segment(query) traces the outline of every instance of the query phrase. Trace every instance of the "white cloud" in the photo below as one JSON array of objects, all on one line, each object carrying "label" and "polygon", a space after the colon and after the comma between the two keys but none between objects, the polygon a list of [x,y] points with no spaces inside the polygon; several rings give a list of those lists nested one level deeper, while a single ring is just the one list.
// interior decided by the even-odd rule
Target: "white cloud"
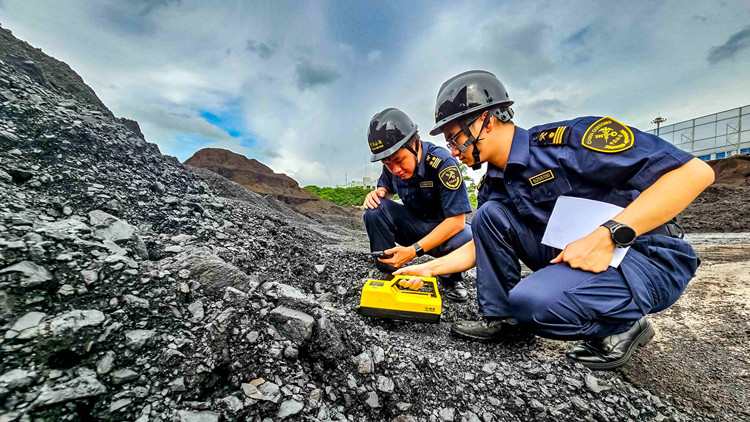
[{"label": "white cloud", "polygon": [[[380,164],[370,164],[365,136],[371,115],[387,107],[399,107],[413,118],[425,139],[443,145],[443,139],[429,139],[437,90],[447,78],[474,67],[497,73],[516,102],[516,123],[524,127],[589,114],[610,114],[622,121],[646,129],[658,111],[674,122],[742,105],[750,95],[750,82],[739,69],[750,68],[750,54],[740,48],[731,59],[709,65],[706,58],[712,47],[723,45],[748,24],[749,12],[735,5],[695,4],[686,9],[680,3],[626,2],[488,2],[484,4],[448,3],[414,11],[409,30],[400,31],[383,21],[342,35],[332,29],[350,20],[344,13],[358,13],[358,4],[346,9],[327,3],[240,3],[168,2],[138,16],[148,4],[125,5],[115,0],[92,2],[70,0],[64,8],[51,1],[0,2],[4,26],[26,41],[68,64],[88,82],[114,114],[139,120],[146,138],[183,160],[192,154],[183,134],[210,139],[194,147],[221,145],[295,176],[300,184],[335,185],[362,175],[378,176]],[[201,118],[200,111],[222,111],[235,102],[252,142],[241,142]],[[371,33],[384,34],[374,40],[364,38]],[[456,17],[472,16],[472,25]]]},{"label": "white cloud", "polygon": [[382,54],[380,50],[373,50],[367,54],[366,60],[369,64],[370,63],[377,61],[381,59]]}]

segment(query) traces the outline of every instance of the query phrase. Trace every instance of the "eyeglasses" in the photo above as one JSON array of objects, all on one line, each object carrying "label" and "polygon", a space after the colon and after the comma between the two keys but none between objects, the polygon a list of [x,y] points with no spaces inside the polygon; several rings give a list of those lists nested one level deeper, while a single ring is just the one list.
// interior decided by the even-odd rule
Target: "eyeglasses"
[{"label": "eyeglasses", "polygon": [[[450,151],[454,148],[460,150],[460,146],[458,144],[457,140],[460,134],[464,132],[463,128],[457,132],[457,133],[447,140],[447,147]],[[465,126],[467,129],[475,123],[482,115],[482,113],[472,120]],[[471,132],[466,135],[471,139]]]}]

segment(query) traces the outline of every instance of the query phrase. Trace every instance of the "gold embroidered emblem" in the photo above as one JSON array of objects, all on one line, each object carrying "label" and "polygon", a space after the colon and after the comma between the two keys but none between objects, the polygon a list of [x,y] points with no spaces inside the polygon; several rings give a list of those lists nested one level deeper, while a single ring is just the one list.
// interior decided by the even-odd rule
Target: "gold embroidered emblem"
[{"label": "gold embroidered emblem", "polygon": [[442,170],[439,174],[439,178],[443,185],[449,189],[453,190],[457,190],[461,185],[462,181],[462,177],[460,171],[457,166],[451,166]]},{"label": "gold embroidered emblem", "polygon": [[582,145],[587,148],[600,152],[609,153],[617,153],[628,149],[634,145],[634,136],[631,130],[626,126],[610,117],[603,117],[592,124],[585,133],[582,140]]},{"label": "gold embroidered emblem", "polygon": [[548,170],[544,172],[532,177],[528,179],[532,186],[535,186],[548,181],[554,179],[554,176],[551,170]]},{"label": "gold embroidered emblem", "polygon": [[550,146],[554,145],[561,146],[567,144],[567,138],[566,134],[567,126],[559,126],[561,127],[547,129],[533,135],[532,140],[534,145],[541,146]]}]

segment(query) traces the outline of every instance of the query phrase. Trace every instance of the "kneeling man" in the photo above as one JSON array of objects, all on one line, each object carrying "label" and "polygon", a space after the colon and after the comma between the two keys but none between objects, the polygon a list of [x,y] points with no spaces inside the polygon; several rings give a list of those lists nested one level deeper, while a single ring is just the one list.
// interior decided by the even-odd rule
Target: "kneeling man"
[{"label": "kneeling man", "polygon": [[[454,155],[471,167],[488,161],[488,169],[479,186],[479,208],[472,222],[473,241],[449,255],[420,266],[402,268],[397,274],[432,275],[466,270],[476,265],[479,309],[485,320],[455,322],[452,332],[475,340],[501,339],[521,329],[551,338],[585,340],[568,353],[569,358],[593,369],[610,369],[625,365],[637,346],[645,345],[655,334],[645,315],[666,309],[680,297],[700,262],[691,246],[682,239],[683,231],[672,219],[714,180],[713,171],[707,164],[654,135],[627,126],[609,117],[584,117],[536,126],[527,130],[513,125],[512,102],[504,86],[491,72],[468,71],[449,80],[439,90],[436,108],[436,125],[431,134],[443,133]],[[557,198],[562,195],[595,200],[622,206],[624,210],[589,234],[567,245],[562,251],[540,243]],[[618,268],[609,266],[616,248],[631,246]],[[521,280],[519,259],[535,272]],[[418,288],[421,281],[414,277],[403,284]],[[572,218],[587,219],[585,212]]]},{"label": "kneeling man", "polygon": [[[365,201],[364,221],[370,242],[371,251],[383,251],[391,257],[376,259],[376,265],[382,272],[391,273],[416,257],[428,254],[437,257],[445,255],[470,241],[472,237],[470,226],[465,220],[465,214],[472,211],[466,188],[456,160],[448,150],[420,140],[416,124],[403,112],[394,108],[388,108],[377,114],[371,119],[368,132],[368,142],[372,153],[371,162],[382,161],[383,168],[377,189],[369,193]],[[463,276],[461,270],[439,276],[443,296],[453,301],[462,302],[467,301],[467,292],[462,282]],[[398,194],[404,205],[399,204],[391,200],[394,194]]]}]

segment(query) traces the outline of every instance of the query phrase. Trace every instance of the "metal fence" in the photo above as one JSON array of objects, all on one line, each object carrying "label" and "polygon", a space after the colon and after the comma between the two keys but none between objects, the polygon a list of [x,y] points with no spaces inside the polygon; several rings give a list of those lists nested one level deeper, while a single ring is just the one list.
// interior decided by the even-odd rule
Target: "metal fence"
[{"label": "metal fence", "polygon": [[701,159],[706,160],[723,158],[740,153],[750,153],[750,105],[737,108],[661,127],[647,132],[657,135],[680,148],[691,153]]}]

